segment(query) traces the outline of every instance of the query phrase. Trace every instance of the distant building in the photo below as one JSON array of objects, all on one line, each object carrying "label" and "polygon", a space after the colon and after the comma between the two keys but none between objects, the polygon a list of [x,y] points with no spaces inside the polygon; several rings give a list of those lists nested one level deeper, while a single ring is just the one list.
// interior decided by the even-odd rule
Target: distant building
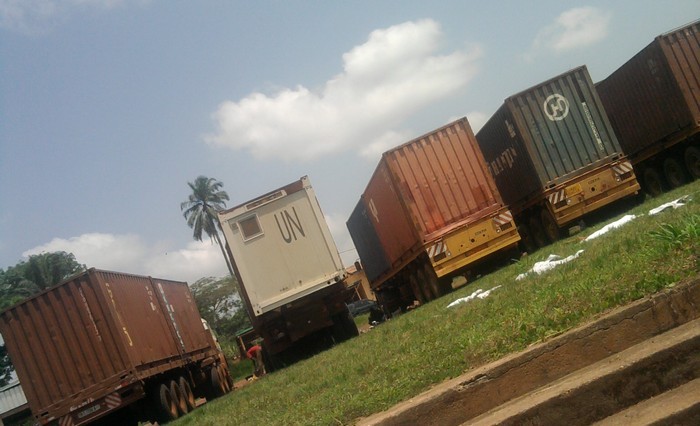
[{"label": "distant building", "polygon": [[358,260],[355,264],[347,268],[346,269],[347,275],[346,284],[348,288],[353,290],[355,294],[353,300],[369,299],[376,301],[376,297],[371,289],[370,284],[362,267],[361,263]]},{"label": "distant building", "polygon": [[[10,423],[15,423],[15,420],[19,420],[29,418],[31,414],[26,397],[20,384],[15,371],[13,371],[7,385],[0,388],[0,426]],[[0,345],[4,345],[4,339],[0,334]]]},{"label": "distant building", "polygon": [[15,419],[27,418],[31,416],[27,400],[19,381],[14,381],[0,389],[0,426],[4,425],[6,421],[11,421]]}]

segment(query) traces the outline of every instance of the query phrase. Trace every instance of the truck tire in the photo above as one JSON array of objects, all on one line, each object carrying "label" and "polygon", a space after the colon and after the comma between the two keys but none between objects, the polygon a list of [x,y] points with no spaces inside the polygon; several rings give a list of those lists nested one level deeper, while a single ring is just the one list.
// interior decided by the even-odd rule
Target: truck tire
[{"label": "truck tire", "polygon": [[532,233],[529,227],[526,223],[521,223],[518,227],[518,232],[521,237],[521,251],[528,253],[532,253],[536,251],[538,247],[532,235]]},{"label": "truck tire", "polygon": [[528,223],[531,233],[532,237],[538,248],[545,247],[549,242],[538,214],[533,214],[529,219]]},{"label": "truck tire", "polygon": [[159,400],[158,399],[159,406],[158,404],[160,418],[165,421],[169,421],[178,418],[178,409],[176,403],[172,394],[169,386],[165,383],[161,383],[158,390],[158,394]]},{"label": "truck tire", "polygon": [[443,285],[437,275],[430,261],[426,256],[423,265],[422,270],[424,278],[428,282],[430,287],[435,289],[438,298],[450,292],[452,286],[448,285]]},{"label": "truck tire", "polygon": [[666,181],[672,189],[679,187],[687,183],[688,179],[686,175],[684,167],[681,163],[677,158],[673,156],[668,156],[664,161],[663,166],[664,174]]},{"label": "truck tire", "polygon": [[179,415],[186,415],[189,411],[186,399],[182,392],[182,390],[179,385],[175,380],[171,380],[169,386],[173,401],[177,408]]},{"label": "truck tire", "polygon": [[224,380],[220,373],[220,371],[217,366],[212,366],[209,371],[210,379],[210,384],[211,396],[214,398],[221,396],[226,393],[225,389]]},{"label": "truck tire", "polygon": [[646,192],[653,197],[661,195],[664,191],[665,186],[662,178],[660,174],[655,167],[650,166],[644,169],[642,173],[642,178],[644,187]]},{"label": "truck tire", "polygon": [[349,312],[343,312],[333,316],[332,336],[336,344],[343,342],[359,335],[356,325],[353,318]]},{"label": "truck tire", "polygon": [[271,373],[282,368],[277,357],[269,352],[264,343],[263,343],[262,347],[262,351],[263,363],[264,364],[266,373]]},{"label": "truck tire", "polygon": [[222,383],[224,391],[224,393],[228,393],[231,391],[231,387],[230,382],[231,384],[230,376],[227,371],[223,364],[219,364],[217,367]]},{"label": "truck tire", "polygon": [[542,209],[540,216],[542,222],[544,233],[551,243],[558,241],[561,237],[561,232],[554,218],[548,210]]},{"label": "truck tire", "polygon": [[684,162],[687,170],[691,177],[695,179],[700,179],[700,148],[694,146],[690,146],[685,149],[684,156]]},{"label": "truck tire", "polygon": [[195,398],[193,392],[189,383],[184,377],[180,377],[178,382],[181,392],[184,397],[188,407],[188,411],[192,411],[196,407]]}]

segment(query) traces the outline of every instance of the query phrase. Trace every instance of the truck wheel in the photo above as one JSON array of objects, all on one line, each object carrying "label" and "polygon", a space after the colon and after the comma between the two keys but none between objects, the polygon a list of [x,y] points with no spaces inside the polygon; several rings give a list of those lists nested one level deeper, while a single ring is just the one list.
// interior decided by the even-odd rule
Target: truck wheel
[{"label": "truck wheel", "polygon": [[415,273],[420,284],[421,282],[423,287],[430,291],[432,298],[435,299],[439,298],[442,295],[438,286],[437,280],[433,281],[428,278],[425,273],[425,262],[419,262],[416,269]]},{"label": "truck wheel", "polygon": [[693,146],[689,146],[691,147],[686,148],[684,155],[684,160],[686,168],[690,175],[695,179],[700,178],[700,148]]},{"label": "truck wheel", "polygon": [[169,386],[164,383],[162,383],[159,388],[159,411],[162,418],[166,421],[173,420],[178,418],[178,408],[176,404],[175,400]]},{"label": "truck wheel", "polygon": [[664,183],[662,178],[659,172],[653,167],[648,167],[644,169],[642,174],[643,182],[646,192],[653,197],[661,195],[664,191]]},{"label": "truck wheel", "polygon": [[264,363],[266,373],[271,373],[282,368],[277,357],[269,352],[264,343],[263,343],[262,347],[262,351],[263,365]]},{"label": "truck wheel", "polygon": [[177,407],[177,409],[180,415],[184,415],[189,412],[186,400],[179,385],[175,380],[170,380],[170,390],[172,397],[173,401]]},{"label": "truck wheel", "polygon": [[333,316],[332,336],[336,344],[343,342],[351,338],[359,335],[356,325],[352,316],[347,312],[343,312]]},{"label": "truck wheel", "polygon": [[521,251],[528,253],[534,253],[537,249],[537,245],[533,238],[531,230],[527,224],[520,224],[517,228],[521,238]]},{"label": "truck wheel", "polygon": [[423,264],[423,273],[425,278],[428,282],[431,288],[434,288],[438,295],[440,297],[450,292],[452,286],[448,285],[442,285],[441,282],[427,257]]},{"label": "truck wheel", "polygon": [[[411,290],[412,296],[412,302],[417,299],[421,304],[425,304],[430,299],[425,296],[418,282],[415,277],[409,271],[410,268],[404,268],[400,273],[399,279],[406,281],[408,281],[408,286]],[[401,304],[402,304],[401,308],[404,308],[402,300]]]},{"label": "truck wheel", "polygon": [[669,184],[671,188],[675,188],[679,187],[683,185],[688,181],[684,168],[679,160],[672,156],[665,159],[663,165],[664,175],[668,184]]},{"label": "truck wheel", "polygon": [[544,232],[549,240],[549,241],[554,242],[558,241],[561,237],[561,232],[555,220],[551,214],[548,210],[542,210],[540,215],[543,226]]},{"label": "truck wheel", "polygon": [[221,375],[219,370],[216,366],[212,366],[209,371],[210,377],[210,382],[211,392],[213,397],[217,397],[222,396],[225,392],[224,381]]},{"label": "truck wheel", "polygon": [[529,220],[529,228],[531,232],[532,237],[534,241],[539,248],[546,246],[548,244],[547,237],[545,233],[541,222],[537,214],[533,214]]},{"label": "truck wheel", "polygon": [[192,411],[196,406],[195,399],[193,392],[189,383],[184,377],[180,377],[178,383],[181,392],[186,402],[188,409],[188,411]]},{"label": "truck wheel", "polygon": [[222,383],[224,391],[224,393],[228,393],[231,391],[230,380],[230,376],[227,371],[223,364],[218,364],[217,369],[221,378]]}]

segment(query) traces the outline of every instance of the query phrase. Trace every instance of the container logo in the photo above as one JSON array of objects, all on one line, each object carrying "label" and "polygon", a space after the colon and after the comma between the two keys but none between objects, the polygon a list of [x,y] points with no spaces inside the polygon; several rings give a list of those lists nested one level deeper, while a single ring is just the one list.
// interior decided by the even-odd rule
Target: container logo
[{"label": "container logo", "polygon": [[278,213],[273,214],[283,240],[288,244],[299,239],[297,232],[303,237],[305,237],[305,233],[300,219],[294,207],[292,207],[293,216],[286,209],[280,212],[278,217]]},{"label": "container logo", "polygon": [[565,97],[559,94],[553,94],[547,97],[543,105],[543,109],[548,118],[552,121],[559,121],[563,119],[568,116],[569,110],[569,103]]}]

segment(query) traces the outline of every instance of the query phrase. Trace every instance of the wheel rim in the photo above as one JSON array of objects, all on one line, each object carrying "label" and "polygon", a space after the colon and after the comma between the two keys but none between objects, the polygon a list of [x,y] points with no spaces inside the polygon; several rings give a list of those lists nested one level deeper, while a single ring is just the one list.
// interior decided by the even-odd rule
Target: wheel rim
[{"label": "wheel rim", "polygon": [[664,162],[664,174],[668,183],[672,188],[676,188],[681,186],[686,183],[685,172],[679,161],[672,157],[668,157]]},{"label": "wheel rim", "polygon": [[700,178],[700,149],[693,147],[688,147],[685,152],[684,158],[686,167],[689,172],[693,178]]}]

